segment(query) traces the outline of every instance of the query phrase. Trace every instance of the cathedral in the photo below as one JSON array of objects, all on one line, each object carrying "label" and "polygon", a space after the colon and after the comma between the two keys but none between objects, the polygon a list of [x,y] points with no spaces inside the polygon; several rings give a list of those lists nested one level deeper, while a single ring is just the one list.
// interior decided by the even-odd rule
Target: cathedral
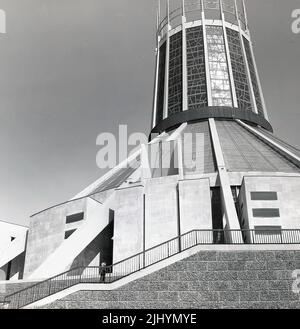
[{"label": "cathedral", "polygon": [[[238,0],[169,1],[159,2],[157,14],[156,41],[156,60],[151,127],[148,143],[140,146],[128,158],[70,199],[57,205],[53,205],[31,216],[28,228],[0,222],[0,267],[6,277],[1,279],[15,281],[30,280],[35,282],[35,295],[29,287],[26,291],[28,298],[20,298],[22,290],[7,297],[7,303],[13,303],[15,307],[23,307],[80,282],[99,282],[94,280],[100,278],[101,268],[105,267],[106,279],[105,283],[112,284],[125,277],[129,278],[144,269],[154,265],[163,267],[163,261],[197,246],[232,245],[287,245],[300,243],[300,150],[276,137],[269,120],[252,44],[244,1]],[[40,286],[48,280],[57,277],[57,281],[47,293]]]}]

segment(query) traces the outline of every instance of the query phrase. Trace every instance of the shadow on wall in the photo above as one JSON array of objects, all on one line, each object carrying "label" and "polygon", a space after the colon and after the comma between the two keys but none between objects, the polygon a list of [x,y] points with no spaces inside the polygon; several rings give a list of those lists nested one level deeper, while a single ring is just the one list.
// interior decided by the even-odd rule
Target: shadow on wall
[{"label": "shadow on wall", "polygon": [[[109,223],[97,236],[74,260],[70,268],[71,269],[80,267],[75,275],[81,275],[87,266],[100,266],[104,261],[107,266],[112,265],[113,257],[113,243],[114,219],[114,211],[110,209],[109,212]],[[73,271],[70,275],[74,275]]]},{"label": "shadow on wall", "polygon": [[25,257],[25,252],[24,252],[19,255],[11,262],[10,267],[9,273],[7,273],[7,280],[17,275],[18,280],[23,278],[24,271]]},{"label": "shadow on wall", "polygon": [[5,271],[3,268],[0,268],[0,281],[2,281],[6,280],[6,276]]}]

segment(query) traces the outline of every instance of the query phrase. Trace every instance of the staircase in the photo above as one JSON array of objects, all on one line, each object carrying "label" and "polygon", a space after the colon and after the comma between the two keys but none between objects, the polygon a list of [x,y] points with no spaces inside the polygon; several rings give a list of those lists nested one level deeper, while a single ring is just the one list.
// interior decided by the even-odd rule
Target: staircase
[{"label": "staircase", "polygon": [[[18,309],[22,308],[42,299],[76,285],[83,283],[98,283],[109,284],[121,279],[191,248],[200,245],[223,244],[230,244],[241,245],[247,243],[246,241],[251,237],[251,244],[300,244],[300,230],[282,230],[279,238],[277,234],[268,234],[264,240],[260,235],[257,239],[255,230],[194,230],[160,244],[112,265],[101,268],[93,266],[91,267],[78,267],[69,270],[26,288],[6,296],[2,308]],[[106,273],[103,281],[103,273],[103,269]]]}]

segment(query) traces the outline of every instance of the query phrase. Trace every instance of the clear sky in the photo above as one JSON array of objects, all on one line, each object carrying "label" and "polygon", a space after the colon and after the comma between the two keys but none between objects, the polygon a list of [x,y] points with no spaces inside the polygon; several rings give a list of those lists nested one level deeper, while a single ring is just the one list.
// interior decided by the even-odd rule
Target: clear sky
[{"label": "clear sky", "polygon": [[[27,225],[30,215],[49,206],[65,201],[102,175],[103,171],[96,167],[96,155],[99,148],[96,144],[96,136],[102,132],[117,133],[119,124],[127,124],[129,132],[149,132],[150,124],[154,76],[155,16],[156,0],[0,0],[0,8],[5,10],[7,15],[7,34],[0,34],[0,215],[0,219]],[[246,0],[249,22],[264,93],[271,122],[277,135],[299,148],[300,144],[300,34],[293,34],[291,30],[291,11],[300,7],[300,0]]]}]

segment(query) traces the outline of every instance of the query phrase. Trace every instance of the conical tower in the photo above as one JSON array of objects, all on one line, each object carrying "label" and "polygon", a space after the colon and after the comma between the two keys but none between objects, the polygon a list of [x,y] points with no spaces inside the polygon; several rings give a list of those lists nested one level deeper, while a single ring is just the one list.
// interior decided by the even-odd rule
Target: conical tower
[{"label": "conical tower", "polygon": [[[97,266],[104,261],[109,266],[137,254],[131,272],[161,259],[162,255],[168,257],[188,248],[194,244],[216,244],[286,243],[299,242],[299,236],[293,235],[300,226],[300,150],[274,137],[268,117],[254,55],[244,3],[238,0],[177,0],[161,0],[158,6],[156,38],[156,61],[153,112],[149,142],[138,148],[130,157],[68,201],[39,212],[31,217],[26,248],[24,276],[32,279],[48,277],[79,266],[84,274],[88,266]],[[172,240],[166,251],[163,247],[149,249]]]}]

